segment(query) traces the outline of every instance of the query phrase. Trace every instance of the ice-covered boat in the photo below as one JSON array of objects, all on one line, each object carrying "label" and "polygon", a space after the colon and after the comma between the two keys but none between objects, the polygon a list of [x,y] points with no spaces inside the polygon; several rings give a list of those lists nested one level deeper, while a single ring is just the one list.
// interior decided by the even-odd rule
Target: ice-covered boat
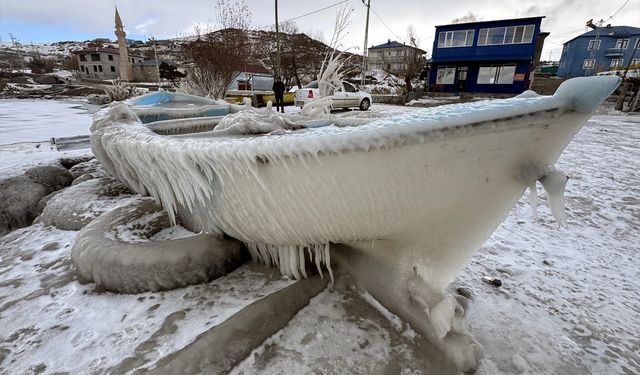
[{"label": "ice-covered boat", "polygon": [[[274,134],[252,135],[216,135],[214,131],[170,136],[158,134],[140,120],[141,109],[119,103],[98,114],[92,126],[92,149],[107,171],[137,192],[155,197],[167,211],[192,230],[226,234],[245,242],[256,259],[279,266],[283,273],[297,277],[305,275],[304,261],[330,263],[330,255],[339,260],[359,284],[372,293],[382,304],[436,340],[447,340],[455,329],[456,302],[444,298],[444,289],[506,216],[527,187],[546,174],[567,144],[620,81],[617,77],[592,77],[567,80],[553,96],[540,96],[531,92],[509,99],[458,104],[413,111],[393,117],[378,119],[357,127],[328,126]],[[183,112],[166,105],[160,112],[168,119],[185,117]],[[329,253],[329,243],[347,245]]]}]

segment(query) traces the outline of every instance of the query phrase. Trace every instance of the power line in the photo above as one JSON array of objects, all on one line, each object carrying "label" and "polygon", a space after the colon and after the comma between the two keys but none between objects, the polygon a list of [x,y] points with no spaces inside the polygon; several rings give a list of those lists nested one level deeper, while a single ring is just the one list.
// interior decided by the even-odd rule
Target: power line
[{"label": "power line", "polygon": [[[552,34],[546,39],[550,39],[560,37],[567,34],[571,34],[580,31],[581,31],[585,28],[581,28],[569,31],[558,33]],[[603,23],[612,19],[631,1],[627,0],[616,11],[606,20],[602,21]]]},{"label": "power line", "polygon": [[371,10],[374,14],[385,27],[395,36],[397,40],[398,40],[402,39],[396,35],[386,24],[380,17],[372,7],[371,6]]},{"label": "power line", "polygon": [[607,19],[607,21],[613,19],[624,7],[628,4],[630,0],[627,0],[614,14],[609,17],[609,19]]},{"label": "power line", "polygon": [[[303,14],[280,22],[281,24],[284,23],[292,21],[320,12],[345,3],[349,2],[351,0],[344,0],[334,4],[324,7],[320,9]],[[275,26],[275,24],[271,24],[264,27],[267,28],[272,26]]]},{"label": "power line", "polygon": [[561,36],[568,34],[570,34],[575,33],[579,31],[583,31],[584,29],[584,27],[579,28],[574,30],[558,33],[556,33],[549,36],[548,38],[553,38]]}]

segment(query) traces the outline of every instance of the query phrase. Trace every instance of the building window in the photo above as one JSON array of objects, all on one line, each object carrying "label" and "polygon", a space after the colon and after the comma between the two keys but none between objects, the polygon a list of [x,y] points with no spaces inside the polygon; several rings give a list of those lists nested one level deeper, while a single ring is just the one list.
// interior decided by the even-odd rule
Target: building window
[{"label": "building window", "polygon": [[442,32],[438,33],[438,48],[464,47],[473,45],[473,42],[475,30],[470,29],[468,30],[462,30]]},{"label": "building window", "polygon": [[97,72],[97,66],[95,65],[93,65],[93,71],[96,72]]},{"label": "building window", "polygon": [[637,68],[640,68],[640,59],[635,59],[631,60],[630,66]]},{"label": "building window", "polygon": [[100,55],[98,54],[91,54],[91,61],[100,61]]},{"label": "building window", "polygon": [[593,69],[595,66],[595,59],[585,59],[583,63],[583,69]]},{"label": "building window", "polygon": [[110,66],[110,71],[112,72],[116,72],[115,66]]},{"label": "building window", "polygon": [[623,59],[612,59],[610,67],[614,68],[615,67],[619,67],[623,66]]},{"label": "building window", "polygon": [[87,61],[86,58],[86,56],[84,55],[79,55],[80,62],[81,61]]},{"label": "building window", "polygon": [[533,39],[533,33],[536,25],[524,25],[522,26],[516,26],[480,29],[479,33],[478,46],[512,44],[523,44],[530,43]]},{"label": "building window", "polygon": [[599,40],[590,40],[588,45],[588,49],[589,51],[594,50],[599,50],[601,41]]},{"label": "building window", "polygon": [[514,80],[516,65],[499,65],[495,66],[491,66],[481,66],[479,69],[477,84],[512,84]]},{"label": "building window", "polygon": [[628,47],[629,39],[618,39],[616,42],[615,48],[618,49],[625,49]]},{"label": "building window", "polygon": [[108,55],[108,59],[109,61],[113,61],[113,55]]},{"label": "building window", "polygon": [[454,66],[440,66],[438,68],[436,80],[436,84],[453,84],[455,79],[455,75],[456,67]]},{"label": "building window", "polygon": [[387,64],[387,70],[391,70],[391,64]]},{"label": "building window", "polygon": [[100,72],[103,72],[103,68],[101,64],[100,66],[99,64],[98,69]]},{"label": "building window", "polygon": [[639,37],[636,41],[635,46],[634,48],[636,49],[640,49],[640,39]]}]

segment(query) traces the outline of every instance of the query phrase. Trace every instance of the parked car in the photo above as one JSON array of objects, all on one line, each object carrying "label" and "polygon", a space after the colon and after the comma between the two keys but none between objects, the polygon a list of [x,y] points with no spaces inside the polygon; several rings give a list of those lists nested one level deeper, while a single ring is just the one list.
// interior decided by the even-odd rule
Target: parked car
[{"label": "parked car", "polygon": [[[372,102],[371,94],[361,91],[348,82],[342,82],[343,87],[334,93],[332,108],[349,108],[356,107],[363,111],[368,109]],[[316,81],[312,81],[303,88],[296,91],[295,105],[302,108],[309,100],[319,97],[318,82]]]}]

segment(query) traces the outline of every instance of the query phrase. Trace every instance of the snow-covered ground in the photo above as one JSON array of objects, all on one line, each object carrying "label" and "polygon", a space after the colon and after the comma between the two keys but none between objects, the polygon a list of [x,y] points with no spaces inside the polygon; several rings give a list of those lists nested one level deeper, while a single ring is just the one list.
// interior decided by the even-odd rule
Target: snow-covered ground
[{"label": "snow-covered ground", "polygon": [[[563,154],[556,166],[570,176],[566,197],[568,226],[560,229],[553,220],[542,193],[537,222],[533,221],[526,194],[452,285],[452,290],[462,287],[471,293],[469,319],[474,334],[483,346],[485,355],[478,373],[485,374],[640,374],[640,212],[640,117],[602,109],[583,128]],[[78,282],[68,256],[77,233],[36,224],[0,237],[0,374],[69,372],[74,373],[99,373],[144,367],[176,350],[246,304],[290,283],[246,266],[214,282],[168,292],[123,295],[101,292]],[[453,369],[406,326],[394,319],[388,320],[359,293],[337,289],[322,292],[281,331],[257,348],[233,373],[454,373]],[[42,163],[60,156],[60,152],[36,149],[45,120],[32,127],[34,114],[51,111],[50,102],[39,101],[21,116],[12,111],[14,126],[32,126],[31,143],[0,146],[1,175],[14,174],[29,163]],[[387,116],[416,109],[407,107],[373,104],[371,115]],[[79,116],[89,123],[89,114],[58,111],[55,123],[64,124]],[[483,274],[499,278],[504,284],[498,288],[480,281]],[[287,107],[287,113],[298,112],[295,107]]]}]

